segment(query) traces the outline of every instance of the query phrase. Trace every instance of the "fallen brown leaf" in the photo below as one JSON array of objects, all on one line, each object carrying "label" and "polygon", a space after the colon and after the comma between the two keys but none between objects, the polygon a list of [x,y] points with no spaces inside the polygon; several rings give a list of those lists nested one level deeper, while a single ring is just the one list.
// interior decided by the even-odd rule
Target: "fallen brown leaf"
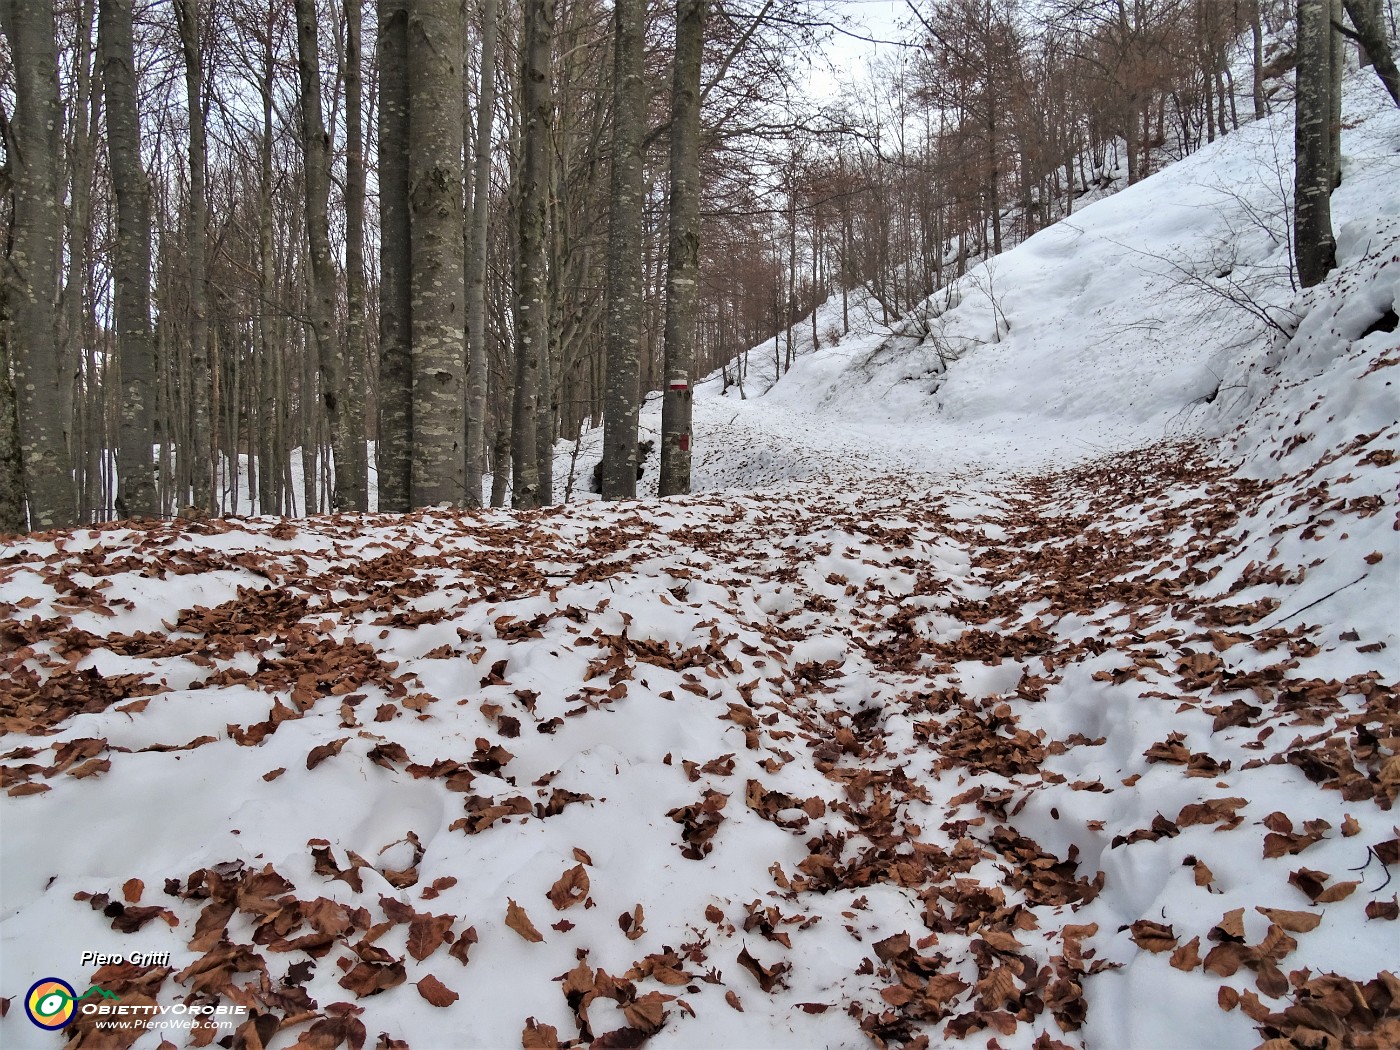
[{"label": "fallen brown leaf", "polygon": [[1130,936],[1134,943],[1144,950],[1155,953],[1167,951],[1177,947],[1177,938],[1171,926],[1161,924],[1151,920],[1141,919],[1134,922],[1130,928]]},{"label": "fallen brown leaf", "polygon": [[1201,959],[1199,953],[1200,941],[1199,937],[1193,937],[1191,941],[1177,948],[1173,953],[1170,959],[1170,965],[1180,970],[1190,972],[1200,965]]},{"label": "fallen brown leaf", "polygon": [[753,957],[745,946],[740,952],[736,961],[754,976],[763,991],[769,993],[775,988],[783,986],[783,977],[791,968],[791,963],[785,961],[776,963],[770,967],[763,966],[757,959]]},{"label": "fallen brown leaf", "polygon": [[338,755],[350,738],[346,737],[318,746],[309,751],[306,763],[306,768],[311,771],[318,765],[329,758]]},{"label": "fallen brown leaf", "polygon": [[559,1050],[560,1046],[557,1029],[551,1025],[538,1023],[533,1016],[527,1019],[522,1036],[522,1050]]},{"label": "fallen brown leaf", "polygon": [[443,942],[455,919],[453,915],[416,914],[410,922],[407,943],[407,951],[416,961],[422,961],[434,952]]},{"label": "fallen brown leaf", "polygon": [[564,872],[553,885],[547,894],[556,910],[563,911],[582,901],[589,893],[590,881],[584,866],[580,863]]},{"label": "fallen brown leaf", "polygon": [[1256,906],[1255,910],[1264,915],[1283,929],[1292,932],[1309,932],[1317,927],[1321,920],[1321,916],[1315,913],[1290,910],[1269,908]]},{"label": "fallen brown leaf", "polygon": [[416,986],[421,996],[433,1006],[443,1008],[450,1006],[459,999],[459,995],[444,985],[433,974],[428,974],[417,982]]},{"label": "fallen brown leaf", "polygon": [[534,926],[525,910],[518,905],[513,899],[508,899],[508,904],[505,921],[507,926],[513,930],[526,941],[533,943],[543,942],[544,938]]}]

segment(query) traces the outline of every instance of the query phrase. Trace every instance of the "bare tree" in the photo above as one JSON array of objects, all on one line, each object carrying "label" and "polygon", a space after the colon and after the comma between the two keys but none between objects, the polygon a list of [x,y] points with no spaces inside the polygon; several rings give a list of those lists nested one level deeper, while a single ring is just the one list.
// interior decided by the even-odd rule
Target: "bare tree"
[{"label": "bare tree", "polygon": [[1358,40],[1364,50],[1364,59],[1370,62],[1395,103],[1400,107],[1400,74],[1386,34],[1380,8],[1380,0],[1343,0],[1346,13],[1350,16]]},{"label": "bare tree", "polygon": [[118,517],[160,515],[153,464],[156,381],[151,325],[151,214],[146,174],[142,162],[132,26],[132,0],[99,0],[99,47],[102,58],[108,148],[117,207],[117,233],[114,256],[115,312],[117,344],[122,383],[118,461],[120,487],[116,505]]},{"label": "bare tree", "polygon": [[411,319],[413,375],[412,505],[461,505],[465,498],[465,354],[464,301],[462,64],[465,46],[465,28],[460,0],[410,0],[409,15],[409,196],[411,239]]},{"label": "bare tree", "polygon": [[467,381],[466,500],[468,506],[481,506],[485,456],[485,433],[487,398],[486,295],[488,236],[491,194],[490,180],[493,120],[496,97],[496,52],[498,44],[499,0],[485,0],[482,17],[479,82],[474,149],[473,192],[466,264],[466,318],[468,357]]},{"label": "bare tree", "polygon": [[607,267],[608,294],[604,444],[601,474],[602,495],[608,499],[630,498],[636,495],[637,445],[642,294],[643,131],[646,101],[643,67],[645,9],[642,0],[614,0],[614,36],[612,182]]},{"label": "bare tree", "polygon": [[[363,430],[355,434],[344,412],[345,384],[345,355],[336,323],[337,283],[329,229],[329,196],[331,176],[330,138],[322,113],[317,0],[296,0],[298,60],[307,235],[309,244],[310,282],[308,297],[308,324],[317,350],[320,396],[334,451],[334,485],[330,509],[358,509],[366,507],[366,479],[364,475]],[[357,443],[361,446],[358,456],[352,446]]]},{"label": "bare tree", "polygon": [[541,401],[542,386],[549,350],[549,317],[546,232],[549,182],[547,154],[551,113],[551,42],[554,18],[554,0],[527,0],[524,9],[524,46],[522,59],[523,161],[521,168],[517,296],[518,310],[512,437],[512,502],[517,509],[539,507],[544,499],[539,471],[539,413],[548,409]]},{"label": "bare tree", "polygon": [[401,512],[409,510],[413,428],[411,322],[411,252],[409,206],[409,89],[408,0],[378,0],[378,40],[379,120],[378,131],[379,220],[380,228],[377,461],[378,473],[378,504],[380,511]]},{"label": "bare tree", "polygon": [[691,486],[691,397],[700,249],[700,88],[707,0],[676,0],[676,37],[672,92],[670,157],[670,198],[665,341],[665,374],[659,495],[688,494]]},{"label": "bare tree", "polygon": [[196,0],[175,0],[174,7],[185,66],[186,106],[188,115],[190,184],[185,248],[189,272],[189,336],[192,378],[190,431],[192,448],[189,455],[193,505],[204,513],[216,510],[212,479],[212,461],[210,403],[210,373],[208,327],[208,271],[205,247],[208,235],[207,167],[208,159],[206,128],[209,113],[205,101],[205,74],[200,15]]},{"label": "bare tree", "polygon": [[1331,226],[1330,205],[1334,166],[1331,145],[1332,86],[1332,57],[1331,0],[1298,0],[1295,142],[1295,223],[1294,246],[1299,279],[1305,288],[1321,282],[1336,265],[1335,241]]},{"label": "bare tree", "polygon": [[20,449],[30,525],[37,530],[73,525],[77,510],[71,463],[69,421],[64,417],[62,387],[66,380],[59,359],[55,299],[59,282],[62,234],[62,195],[59,188],[59,130],[62,126],[53,3],[42,0],[0,0],[0,27],[8,38],[14,68],[16,105],[14,117],[4,127],[14,204],[13,227],[4,264],[9,314],[8,334],[13,360]]},{"label": "bare tree", "polygon": [[344,365],[341,404],[344,454],[348,459],[346,467],[353,486],[341,492],[341,505],[345,510],[362,511],[368,510],[368,468],[365,438],[365,333],[366,323],[365,230],[366,172],[364,153],[362,64],[363,0],[344,0],[344,36],[341,66],[345,95],[346,150],[345,213],[346,324],[343,357]]},{"label": "bare tree", "polygon": [[[25,527],[24,486],[17,400],[11,377],[11,353],[9,299],[9,282],[0,286],[0,534],[23,532]],[[12,231],[6,230],[6,242],[12,238]]]}]

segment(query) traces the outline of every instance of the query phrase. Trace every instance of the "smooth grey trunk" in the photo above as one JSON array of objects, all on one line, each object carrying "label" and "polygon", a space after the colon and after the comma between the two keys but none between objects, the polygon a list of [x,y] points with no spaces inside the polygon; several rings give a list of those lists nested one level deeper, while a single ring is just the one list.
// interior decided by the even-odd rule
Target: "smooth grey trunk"
[{"label": "smooth grey trunk", "polygon": [[12,410],[16,413],[29,525],[36,530],[69,526],[76,521],[76,497],[71,467],[68,427],[61,384],[66,381],[59,362],[56,297],[59,282],[63,223],[59,162],[61,118],[53,5],[29,0],[0,0],[0,26],[9,40],[15,87],[15,112],[5,131],[9,173],[13,188],[13,230],[5,260],[10,340],[16,397]]},{"label": "smooth grey trunk", "polygon": [[490,506],[494,508],[503,508],[506,504],[509,493],[512,467],[511,434],[511,426],[509,416],[503,412],[497,423],[493,445],[494,468],[492,478]]},{"label": "smooth grey trunk", "polygon": [[208,324],[208,279],[206,245],[208,226],[206,112],[204,101],[204,70],[197,0],[175,0],[175,10],[184,59],[189,135],[190,200],[187,217],[185,250],[189,276],[189,333],[191,366],[193,381],[190,393],[190,421],[192,445],[189,455],[193,505],[202,512],[218,512],[213,483],[212,434]]},{"label": "smooth grey trunk", "polygon": [[140,151],[140,133],[132,26],[132,0],[99,0],[99,49],[102,65],[109,159],[116,202],[116,233],[113,261],[114,311],[118,361],[122,386],[118,448],[119,491],[116,502],[117,517],[157,517],[160,511],[152,455],[155,431],[156,369],[151,317],[151,224],[149,190]]},{"label": "smooth grey trunk", "polygon": [[1363,64],[1371,64],[1397,106],[1400,106],[1400,74],[1386,34],[1378,0],[1343,0],[1345,9],[1351,20],[1363,49]]},{"label": "smooth grey trunk", "polygon": [[1331,0],[1329,20],[1329,71],[1328,93],[1329,117],[1327,125],[1330,173],[1330,189],[1340,186],[1342,179],[1341,129],[1342,117],[1342,83],[1345,70],[1346,41],[1340,30],[1343,17],[1343,0]]},{"label": "smooth grey trunk", "polygon": [[541,405],[541,377],[549,350],[549,319],[546,228],[549,175],[548,156],[552,102],[550,55],[554,13],[552,0],[528,0],[524,7],[525,39],[522,72],[523,161],[521,172],[518,261],[518,326],[512,421],[512,504],[520,510],[541,506],[541,485],[538,460],[539,413],[548,408]]},{"label": "smooth grey trunk", "polygon": [[677,0],[675,55],[673,73],[670,154],[670,200],[665,331],[665,390],[663,397],[659,495],[688,494],[691,490],[692,389],[700,242],[699,189],[700,88],[707,0]]},{"label": "smooth grey trunk", "polygon": [[643,197],[642,142],[646,98],[643,77],[644,25],[645,9],[642,0],[614,0],[614,46],[612,167],[607,269],[606,374],[601,488],[604,499],[630,498],[636,495],[637,441],[639,406],[640,339],[642,316],[642,237]]},{"label": "smooth grey trunk", "polygon": [[1333,165],[1330,148],[1331,96],[1331,0],[1298,0],[1295,142],[1295,220],[1294,249],[1299,277],[1304,288],[1320,283],[1335,266],[1335,245],[1330,216]]},{"label": "smooth grey trunk", "polygon": [[1263,21],[1261,7],[1261,0],[1251,0],[1250,14],[1252,37],[1252,88],[1254,115],[1256,119],[1263,119],[1268,113],[1267,95],[1265,90],[1263,70],[1264,62]]},{"label": "smooth grey trunk", "polygon": [[[790,187],[788,193],[787,232],[788,236],[787,291],[781,323],[784,331],[784,375],[790,370],[794,356],[793,333],[801,308],[798,298],[797,273],[797,203],[795,187]],[[897,291],[894,298],[898,301]]]},{"label": "smooth grey trunk", "polygon": [[[250,383],[256,400],[257,435],[250,437],[250,446],[256,443],[258,452],[256,464],[259,513],[278,513],[284,510],[282,496],[289,490],[282,481],[285,451],[284,428],[289,424],[280,408],[284,404],[283,325],[274,308],[273,298],[277,287],[273,206],[274,185],[273,154],[273,96],[277,67],[274,47],[273,14],[269,11],[265,31],[259,92],[262,109],[262,125],[259,143],[259,277],[258,320],[259,358],[257,372]],[[237,463],[239,413],[242,403],[239,379],[247,380],[237,368],[238,358],[234,357],[235,377],[228,406],[232,419],[232,440],[229,444],[231,463]]]},{"label": "smooth grey trunk", "polygon": [[490,178],[492,135],[496,92],[496,52],[498,44],[499,0],[485,0],[483,9],[479,88],[475,135],[473,193],[466,265],[466,322],[468,351],[466,457],[466,504],[474,507],[482,505],[483,476],[485,472],[485,437],[488,359],[486,344],[486,283],[490,201]]},{"label": "smooth grey trunk", "polygon": [[[365,479],[353,470],[356,457],[351,447],[356,440],[363,444],[363,436],[349,432],[342,403],[345,392],[344,355],[336,325],[337,283],[329,232],[329,195],[331,172],[330,137],[322,115],[317,0],[296,0],[298,63],[309,277],[307,316],[319,366],[319,390],[334,456],[334,481],[327,507],[332,511],[365,505]],[[304,446],[303,456],[310,454],[310,446]]]},{"label": "smooth grey trunk", "polygon": [[353,484],[342,492],[341,508],[361,512],[368,510],[368,469],[365,427],[366,396],[365,367],[366,290],[364,250],[366,183],[364,148],[362,80],[362,0],[344,0],[345,34],[342,68],[345,93],[346,153],[345,211],[346,215],[345,257],[347,318],[345,333],[344,366],[341,404],[347,472]]},{"label": "smooth grey trunk", "polygon": [[408,29],[409,63],[409,181],[413,424],[412,429],[411,501],[413,506],[462,505],[465,500],[465,291],[463,221],[463,138],[462,81],[465,40],[465,25],[460,0],[410,0]]},{"label": "smooth grey trunk", "polygon": [[24,484],[16,393],[11,380],[11,327],[9,309],[9,282],[0,283],[0,534],[22,533],[25,528],[24,499]]},{"label": "smooth grey trunk", "polygon": [[553,462],[558,413],[554,356],[557,351],[557,336],[551,320],[549,327],[549,336],[539,360],[539,372],[537,378],[536,449],[537,492],[536,506],[544,506],[553,502]]},{"label": "smooth grey trunk", "polygon": [[407,0],[378,0],[379,62],[378,158],[380,230],[379,326],[378,341],[379,375],[377,434],[378,510],[390,512],[409,511],[413,418],[412,389],[409,185],[409,113]]},{"label": "smooth grey trunk", "polygon": [[[71,64],[72,89],[67,120],[72,130],[67,162],[69,197],[67,212],[67,267],[65,283],[60,296],[59,355],[62,374],[72,379],[63,383],[64,417],[72,420],[73,465],[78,468],[88,449],[101,447],[104,436],[99,428],[90,428],[91,414],[74,411],[73,396],[82,376],[85,343],[90,346],[93,328],[88,325],[90,298],[85,291],[92,286],[94,268],[92,248],[93,240],[92,203],[97,146],[100,141],[103,106],[95,103],[96,85],[100,84],[100,67],[95,45],[96,3],[92,0],[83,0],[79,8]],[[87,469],[75,469],[76,495],[80,518],[87,519],[94,505]],[[106,508],[110,504],[103,498],[95,506]]]}]

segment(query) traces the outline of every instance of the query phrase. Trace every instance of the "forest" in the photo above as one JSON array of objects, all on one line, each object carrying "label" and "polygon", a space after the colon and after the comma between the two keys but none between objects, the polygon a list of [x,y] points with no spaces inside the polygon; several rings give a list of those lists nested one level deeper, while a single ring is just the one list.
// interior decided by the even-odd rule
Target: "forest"
[{"label": "forest", "polygon": [[[835,71],[836,91],[809,91],[828,42],[864,37],[839,6],[780,0],[688,0],[672,5],[582,0],[6,0],[0,21],[0,110],[6,159],[0,196],[7,259],[0,338],[0,527],[16,531],[126,518],[552,504],[570,487],[552,477],[555,444],[606,424],[598,488],[610,499],[636,494],[638,403],[649,390],[671,389],[659,450],[662,494],[690,491],[689,384],[719,368],[744,393],[746,350],[769,340],[787,367],[798,345],[840,339],[858,308],[891,325],[971,266],[1072,213],[1085,194],[1130,183],[1288,102],[1265,88],[1295,60],[1278,36],[1296,12],[1277,0],[919,0],[869,67]],[[814,308],[835,292],[843,297],[839,328],[819,332]],[[1372,0],[1348,1],[1368,28],[1384,36],[1386,12]]]},{"label": "forest", "polygon": [[378,0],[0,0],[0,896],[0,1045],[9,1050],[605,1050],[1386,1050],[1400,1045],[1400,827],[1400,397],[1400,109],[1395,0],[915,0],[901,8],[763,0]]}]

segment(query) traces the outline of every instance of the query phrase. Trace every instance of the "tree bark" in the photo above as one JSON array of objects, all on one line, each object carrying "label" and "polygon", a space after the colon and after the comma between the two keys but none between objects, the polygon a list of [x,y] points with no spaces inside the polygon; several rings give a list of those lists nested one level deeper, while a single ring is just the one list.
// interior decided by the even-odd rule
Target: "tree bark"
[{"label": "tree bark", "polygon": [[151,220],[149,190],[140,150],[140,133],[132,26],[132,0],[101,0],[99,7],[99,48],[102,58],[108,148],[116,205],[116,234],[113,271],[115,325],[122,394],[118,449],[119,492],[116,504],[118,517],[156,517],[160,513],[152,458],[156,394],[156,365],[151,320]]},{"label": "tree bark", "polygon": [[92,204],[94,175],[103,109],[93,101],[100,76],[95,44],[96,0],[83,0],[78,9],[71,63],[71,100],[67,100],[71,142],[68,149],[67,267],[64,287],[60,295],[59,354],[62,372],[74,381],[63,383],[64,415],[72,420],[72,442],[77,504],[80,518],[89,519],[94,509],[109,507],[107,499],[98,497],[92,467],[99,460],[104,437],[100,427],[92,427],[91,397],[76,407],[72,396],[78,386],[96,389],[96,369],[86,369],[92,352],[91,297],[86,294],[94,274]]},{"label": "tree bark", "polygon": [[409,186],[409,114],[407,0],[378,0],[379,38],[379,134],[378,150],[380,227],[379,334],[379,378],[377,431],[378,510],[390,512],[409,511],[413,421],[412,387]]},{"label": "tree bark", "polygon": [[[23,532],[25,528],[23,464],[22,459],[16,394],[11,379],[11,323],[9,307],[10,285],[6,280],[0,284],[0,535]],[[7,241],[12,234],[7,230]]]},{"label": "tree bark", "polygon": [[[316,0],[296,0],[299,82],[306,218],[309,258],[308,320],[319,366],[319,387],[334,456],[334,485],[328,502],[330,511],[365,506],[365,479],[353,470],[357,458],[351,446],[357,441],[363,442],[363,435],[354,435],[347,424],[342,402],[345,395],[344,355],[336,325],[337,283],[329,236],[330,135],[325,127],[321,102],[321,78]],[[311,447],[303,446],[303,456],[310,455]]]},{"label": "tree bark", "polygon": [[412,504],[416,507],[442,505],[461,506],[465,500],[465,278],[464,274],[462,68],[465,45],[465,28],[460,0],[411,0],[409,10],[409,198],[411,237],[411,315],[413,382]]},{"label": "tree bark", "polygon": [[1371,64],[1397,106],[1400,106],[1400,74],[1384,28],[1379,3],[1374,0],[1343,0],[1345,9],[1351,20],[1364,51],[1364,60]]},{"label": "tree bark", "polygon": [[193,505],[201,511],[212,513],[218,511],[213,488],[212,431],[210,400],[210,376],[206,244],[208,224],[206,114],[204,103],[204,69],[199,18],[195,0],[176,0],[175,10],[184,58],[189,135],[190,196],[186,227],[186,257],[189,273],[189,339],[193,381],[190,395],[192,447],[189,452]]},{"label": "tree bark", "polygon": [[1264,118],[1268,114],[1267,95],[1265,90],[1263,72],[1264,60],[1263,23],[1261,7],[1261,0],[1251,0],[1250,9],[1250,20],[1252,36],[1252,91],[1254,115],[1256,120]]},{"label": "tree bark", "polygon": [[[254,404],[249,413],[250,421],[256,421],[256,432],[247,442],[250,452],[256,449],[257,512],[265,514],[281,512],[281,457],[285,448],[280,439],[283,425],[281,406],[281,325],[272,306],[277,283],[273,207],[273,99],[276,71],[272,15],[270,9],[266,21],[259,91],[262,113],[261,132],[259,140],[258,287],[257,307],[258,359],[252,378]],[[239,422],[243,404],[239,382],[246,379],[235,354],[228,408],[232,441],[227,444],[229,465],[236,470],[239,450]],[[253,479],[248,477],[251,501]]]},{"label": "tree bark", "polygon": [[1343,17],[1342,0],[1331,0],[1329,19],[1329,72],[1328,91],[1329,117],[1327,126],[1330,173],[1330,190],[1340,186],[1342,179],[1341,128],[1342,120],[1342,85],[1345,69],[1346,41],[1340,30]]},{"label": "tree bark", "polygon": [[645,115],[645,85],[642,78],[645,10],[642,0],[614,0],[614,49],[612,166],[607,271],[608,306],[606,343],[607,371],[604,413],[604,444],[601,475],[602,496],[606,499],[632,498],[636,495],[637,441],[639,408],[640,334],[642,318],[642,234],[643,200],[642,138]]},{"label": "tree bark", "polygon": [[1295,142],[1295,258],[1300,281],[1305,288],[1320,283],[1335,266],[1335,241],[1331,226],[1330,209],[1333,169],[1330,146],[1331,100],[1331,0],[1298,0]]},{"label": "tree bark", "polygon": [[59,190],[59,131],[61,123],[53,4],[26,0],[0,0],[0,27],[9,39],[16,98],[15,114],[6,131],[6,148],[13,188],[14,228],[5,263],[21,456],[30,525],[34,530],[68,526],[76,521],[76,499],[71,467],[68,420],[64,416],[57,334],[56,293],[59,285],[62,230],[62,195]]},{"label": "tree bark", "polygon": [[366,294],[364,244],[364,228],[366,189],[362,97],[362,0],[344,0],[345,32],[343,64],[346,132],[346,172],[345,195],[346,227],[345,257],[347,318],[345,334],[343,390],[341,403],[348,472],[353,485],[342,493],[342,508],[362,512],[368,510],[368,470],[365,427],[365,360]]},{"label": "tree bark", "polygon": [[[558,351],[558,332],[554,320],[553,300],[554,291],[552,273],[546,280],[548,311],[549,316],[546,325],[547,337],[539,357],[539,369],[537,377],[536,456],[537,490],[536,506],[544,506],[553,502],[553,452],[557,429],[556,423],[558,411],[555,366],[555,356]],[[547,204],[547,231],[552,230],[554,203],[551,199]],[[547,232],[546,243],[553,239]]]},{"label": "tree bark", "polygon": [[488,359],[486,345],[486,284],[490,196],[491,147],[496,91],[496,52],[498,44],[499,0],[485,0],[483,9],[479,88],[475,136],[473,195],[466,268],[466,319],[468,352],[466,456],[466,504],[473,507],[482,506],[485,466],[485,436]]},{"label": "tree bark", "polygon": [[539,413],[548,409],[540,404],[541,380],[549,351],[549,321],[546,226],[547,218],[549,132],[552,106],[551,53],[554,7],[552,0],[527,0],[524,10],[525,40],[522,72],[524,121],[520,208],[518,279],[518,326],[512,432],[512,504],[520,510],[541,506],[541,486],[538,461]]},{"label": "tree bark", "polygon": [[670,154],[670,198],[665,345],[665,390],[663,398],[659,495],[688,494],[691,490],[692,393],[700,239],[700,191],[699,174],[700,92],[707,0],[676,0],[676,38],[673,76]]},{"label": "tree bark", "polygon": [[408,25],[409,67],[409,203],[411,238],[412,430],[411,498],[412,506],[461,505],[465,499],[464,414],[465,376],[463,194],[462,66],[466,32],[459,0],[410,0]]}]

